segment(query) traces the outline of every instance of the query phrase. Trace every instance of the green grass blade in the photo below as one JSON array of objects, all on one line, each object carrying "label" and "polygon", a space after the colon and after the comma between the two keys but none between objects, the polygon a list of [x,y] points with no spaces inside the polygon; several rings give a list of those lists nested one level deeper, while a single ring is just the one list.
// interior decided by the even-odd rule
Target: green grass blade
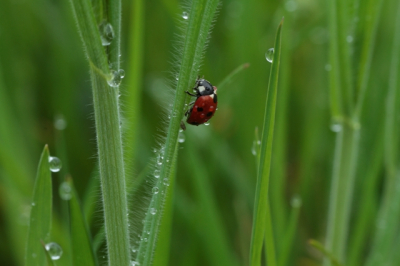
[{"label": "green grass blade", "polygon": [[297,227],[298,227],[299,218],[302,201],[299,195],[296,195],[292,197],[291,202],[291,207],[292,207],[287,228],[282,244],[281,252],[279,254],[279,264],[280,266],[284,266],[289,265],[288,263],[291,259],[291,252],[294,246]]},{"label": "green grass blade", "polygon": [[[283,19],[278,28],[275,41],[273,61],[270,75],[267,96],[264,120],[264,124],[262,132],[262,140],[259,166],[257,180],[253,219],[253,223],[250,253],[250,266],[258,266],[261,262],[261,254],[267,222],[267,208],[269,179],[271,164],[271,159],[273,138],[275,117],[277,88],[278,84],[279,68],[281,48],[281,32],[283,21]],[[274,249],[275,244],[269,238],[266,244],[269,252]],[[271,259],[275,257],[275,254],[267,254],[266,257]],[[269,259],[268,264],[272,266],[276,265],[276,261],[270,261]],[[272,232],[272,229],[268,229],[267,232]]]},{"label": "green grass blade", "polygon": [[[199,233],[202,240],[212,266],[213,265],[238,265],[238,261],[235,257],[231,247],[226,228],[224,228],[223,220],[215,197],[212,193],[213,190],[209,179],[210,174],[206,165],[204,164],[199,152],[192,152],[195,151],[199,151],[201,147],[195,147],[194,143],[196,143],[195,139],[189,137],[185,146],[187,148],[188,154],[187,154],[191,170],[193,173],[191,176],[191,180],[195,198],[201,210],[197,216],[196,223],[196,227],[200,228]],[[208,232],[203,234],[201,228],[207,228]]]},{"label": "green grass blade", "polygon": [[[160,177],[156,180],[156,185],[159,189],[159,194],[153,194],[149,210],[146,215],[143,232],[146,234],[147,241],[141,241],[137,258],[138,262],[142,265],[150,265],[153,259],[153,254],[156,246],[157,236],[161,221],[162,210],[165,199],[167,189],[165,183],[170,183],[174,180],[169,180],[171,169],[171,165],[175,156],[175,147],[177,143],[181,119],[183,115],[184,105],[186,96],[185,91],[193,85],[198,72],[205,45],[218,4],[218,0],[193,0],[189,16],[188,23],[183,44],[182,54],[179,74],[174,103],[171,112],[171,119],[168,126],[166,143],[163,147],[163,154],[158,155],[161,159]],[[157,211],[153,216],[151,209]],[[146,232],[151,232],[148,236]]]},{"label": "green grass blade", "polygon": [[77,196],[73,183],[71,179],[67,180],[67,181],[70,186],[72,195],[71,199],[69,200],[70,218],[71,245],[73,265],[84,265],[91,266],[98,265],[95,262],[95,257],[92,249],[91,242],[87,225],[79,202]]},{"label": "green grass blade", "polygon": [[[175,182],[171,182],[171,184],[168,188],[166,200],[165,199],[164,211],[161,222],[158,243],[156,247],[154,257],[154,261],[153,266],[168,266],[171,240],[172,221],[174,208],[173,207],[174,193],[173,195],[174,190]],[[172,166],[170,174],[169,180],[173,180],[176,178],[177,162],[178,153],[179,152],[175,151],[175,157],[173,163],[172,161]],[[176,148],[178,150],[178,144]]]},{"label": "green grass blade", "polygon": [[223,88],[229,84],[236,75],[245,69],[246,69],[251,65],[248,63],[246,63],[239,66],[226,76],[218,85],[218,89],[219,91],[222,87]]},{"label": "green grass blade", "polygon": [[41,241],[48,241],[51,227],[52,213],[52,183],[49,162],[49,151],[46,144],[43,151],[39,162],[34,189],[32,204],[26,250],[25,263],[26,266],[40,266],[45,265],[45,253],[41,245]]},{"label": "green grass blade", "polygon": [[136,141],[138,137],[141,100],[144,52],[144,32],[145,28],[144,23],[144,1],[142,0],[133,1],[132,7],[133,9],[133,16],[131,20],[131,25],[129,53],[129,68],[127,72],[127,79],[128,89],[126,93],[128,94],[125,103],[129,107],[125,112],[125,118],[127,122],[127,126],[124,143],[126,148],[124,153],[126,165],[128,169],[132,163],[135,152],[137,148],[136,145]]},{"label": "green grass blade", "polygon": [[[100,36],[90,0],[71,0],[72,5],[79,32],[81,36],[86,54],[89,61],[93,96],[97,138],[99,164],[101,185],[102,191],[106,238],[107,242],[109,265],[128,265],[130,262],[130,247],[128,227],[128,215],[123,153],[121,137],[119,105],[118,100],[119,91],[117,87],[111,87],[107,84],[111,77],[109,73],[108,59],[101,41]],[[119,4],[114,2],[110,1],[110,11],[113,15],[112,22],[118,23],[115,26],[120,32],[118,19],[114,13],[120,10]],[[115,55],[115,51],[110,54],[113,58],[120,55]],[[115,37],[112,41],[118,43]],[[114,47],[119,53],[119,47]],[[120,38],[118,32],[116,38]]]},{"label": "green grass blade", "polygon": [[324,248],[324,246],[319,242],[315,240],[311,239],[310,241],[309,239],[309,244],[317,249],[326,257],[331,261],[333,265],[338,266],[342,266],[332,254]]},{"label": "green grass blade", "polygon": [[386,175],[384,193],[377,220],[377,224],[372,243],[372,250],[368,258],[366,265],[370,266],[377,265],[391,265],[392,261],[388,260],[391,251],[391,247],[396,243],[398,235],[398,225],[400,221],[400,193],[398,193],[400,186],[400,175],[398,171],[398,153],[397,149],[399,141],[398,133],[399,129],[397,120],[400,109],[398,84],[399,86],[400,60],[400,4],[399,2],[397,7],[396,22],[394,32],[394,38],[392,50],[391,70],[389,84],[389,88],[386,100],[385,136],[384,140],[385,170]]}]

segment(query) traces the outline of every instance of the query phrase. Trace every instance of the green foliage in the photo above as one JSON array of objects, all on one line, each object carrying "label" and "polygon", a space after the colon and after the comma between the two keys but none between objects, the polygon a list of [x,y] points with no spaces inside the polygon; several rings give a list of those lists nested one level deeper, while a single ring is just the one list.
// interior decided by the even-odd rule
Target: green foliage
[{"label": "green foliage", "polygon": [[49,162],[50,153],[47,146],[45,146],[40,159],[37,172],[34,188],[30,218],[28,235],[26,247],[25,262],[27,266],[31,265],[35,266],[44,265],[46,260],[46,253],[42,244],[42,243],[50,240],[49,236],[50,234],[52,215],[52,183]]},{"label": "green foliage", "polygon": [[[400,264],[399,135],[400,8],[398,0],[261,1],[215,0],[172,1],[114,0],[26,1],[0,0],[0,243],[1,265],[129,265],[140,256],[141,265],[249,265],[252,228],[261,233],[252,233],[260,265],[297,265],[396,266]],[[188,126],[185,132],[178,132],[190,99],[184,92],[191,89],[198,74],[218,87],[218,109],[209,126]],[[285,20],[281,35],[279,81],[276,90],[276,103],[270,87],[266,106],[268,73],[276,73],[276,65],[265,60],[265,53],[275,45],[276,28],[283,16]],[[105,21],[113,25],[114,37],[109,46],[103,46],[98,26]],[[53,261],[40,243],[57,242],[64,252],[59,260]],[[62,171],[50,175],[48,164],[49,150],[63,162]],[[60,197],[60,186],[72,177],[74,181],[73,197],[68,201]],[[274,122],[272,149],[257,145],[260,138],[266,146],[264,126]],[[119,87],[110,87],[108,83],[115,71],[125,68],[126,76]],[[258,184],[261,167],[270,174],[263,186]],[[156,162],[162,146],[164,150],[161,167]],[[161,170],[161,178],[154,178],[154,165]],[[265,115],[265,110],[272,110],[275,103],[276,116]],[[39,156],[47,143],[49,148],[44,150],[37,172]],[[156,185],[159,189],[156,200],[152,190]],[[149,205],[156,210],[156,215],[149,215]],[[261,152],[267,153],[264,159],[260,159]],[[255,197],[261,201],[254,206]]]}]

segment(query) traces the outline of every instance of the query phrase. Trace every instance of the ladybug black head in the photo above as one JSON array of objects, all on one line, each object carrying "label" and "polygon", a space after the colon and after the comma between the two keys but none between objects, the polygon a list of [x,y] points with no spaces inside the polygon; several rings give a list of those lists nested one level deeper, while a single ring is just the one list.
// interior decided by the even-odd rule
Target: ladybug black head
[{"label": "ladybug black head", "polygon": [[195,88],[201,96],[214,94],[214,90],[213,85],[206,80],[204,79],[199,79],[196,84],[196,88]]}]

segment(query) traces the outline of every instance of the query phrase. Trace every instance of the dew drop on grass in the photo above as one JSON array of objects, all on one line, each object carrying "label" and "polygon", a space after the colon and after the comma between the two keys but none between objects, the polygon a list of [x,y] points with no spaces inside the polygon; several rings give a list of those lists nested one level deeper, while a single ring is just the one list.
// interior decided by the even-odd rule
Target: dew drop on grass
[{"label": "dew drop on grass", "polygon": [[160,153],[157,158],[157,163],[158,165],[162,165],[163,155],[162,157]]},{"label": "dew drop on grass", "polygon": [[131,261],[131,266],[138,266],[141,264],[139,262],[135,261]]},{"label": "dew drop on grass", "polygon": [[157,187],[153,187],[152,191],[154,195],[155,194],[158,194],[159,190],[159,188]]},{"label": "dew drop on grass", "polygon": [[270,50],[269,48],[265,55],[267,61],[271,63],[273,62],[274,50],[274,48],[270,48]]},{"label": "dew drop on grass", "polygon": [[63,252],[62,248],[58,244],[54,242],[51,242],[47,244],[46,243],[45,247],[49,254],[52,260],[56,260],[60,259],[61,256]]},{"label": "dew drop on grass", "polygon": [[346,41],[349,43],[352,43],[354,39],[353,36],[349,35],[346,37]]},{"label": "dew drop on grass", "polygon": [[336,133],[341,131],[342,129],[342,125],[338,122],[332,122],[330,126],[331,131],[332,131]]},{"label": "dew drop on grass", "polygon": [[49,159],[50,171],[55,172],[59,172],[62,166],[61,160],[57,157],[50,156]]},{"label": "dew drop on grass", "polygon": [[156,169],[154,173],[155,178],[159,178],[160,176],[160,170],[158,169]]},{"label": "dew drop on grass", "polygon": [[257,143],[254,139],[252,146],[251,151],[254,156],[258,155],[257,154]]},{"label": "dew drop on grass", "polygon": [[297,8],[297,3],[295,1],[291,0],[287,1],[285,5],[285,9],[289,12],[294,12]]},{"label": "dew drop on grass", "polygon": [[205,126],[209,126],[210,124],[210,122],[208,122],[204,123]]},{"label": "dew drop on grass", "polygon": [[102,43],[103,46],[107,46],[110,45],[114,37],[114,32],[113,28],[111,24],[105,21],[103,21],[99,26],[100,35]]},{"label": "dew drop on grass", "polygon": [[168,178],[164,178],[163,180],[163,184],[166,186],[169,186]]},{"label": "dew drop on grass", "polygon": [[65,120],[63,115],[57,115],[54,121],[54,126],[57,130],[61,130],[60,131],[65,129],[67,125],[67,122]]},{"label": "dew drop on grass", "polygon": [[154,215],[158,212],[157,211],[155,208],[151,208],[150,211],[151,214]]},{"label": "dew drop on grass", "polygon": [[107,81],[109,86],[114,87],[118,87],[121,83],[122,79],[125,77],[125,71],[122,69],[121,69],[117,71],[113,70],[109,71],[111,72],[111,76],[110,77]]},{"label": "dew drop on grass", "polygon": [[32,202],[31,205],[34,206],[37,204],[34,202]]},{"label": "dew drop on grass", "polygon": [[61,183],[59,187],[59,194],[61,199],[66,201],[71,199],[72,197],[72,188],[69,183],[64,181],[64,182]]},{"label": "dew drop on grass", "polygon": [[178,142],[180,143],[184,143],[185,141],[185,137],[184,133],[180,131],[178,137]]},{"label": "dew drop on grass", "polygon": [[182,14],[182,18],[186,20],[189,18],[189,14],[187,12],[183,12]]},{"label": "dew drop on grass", "polygon": [[296,195],[293,196],[291,200],[291,206],[294,208],[300,208],[302,204],[302,200],[300,196],[296,194]]}]

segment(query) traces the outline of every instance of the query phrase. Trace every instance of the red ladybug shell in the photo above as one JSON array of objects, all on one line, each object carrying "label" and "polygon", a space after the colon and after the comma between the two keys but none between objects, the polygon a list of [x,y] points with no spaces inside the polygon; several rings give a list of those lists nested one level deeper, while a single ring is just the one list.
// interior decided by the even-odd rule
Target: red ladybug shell
[{"label": "red ladybug shell", "polygon": [[[217,93],[209,95],[199,96],[196,100],[193,107],[189,110],[189,114],[187,119],[187,123],[198,126],[199,125],[205,123],[210,119],[211,119],[215,112],[217,108]],[[215,86],[213,90],[216,90]]]}]

